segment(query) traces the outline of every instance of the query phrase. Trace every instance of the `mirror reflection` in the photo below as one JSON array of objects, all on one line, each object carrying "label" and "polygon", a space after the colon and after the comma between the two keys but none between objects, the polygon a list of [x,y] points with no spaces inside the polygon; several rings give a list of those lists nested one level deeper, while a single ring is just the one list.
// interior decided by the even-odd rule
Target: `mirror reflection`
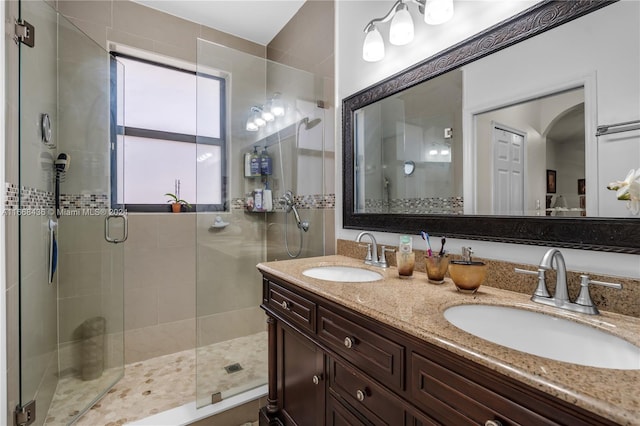
[{"label": "mirror reflection", "polygon": [[[631,199],[632,178],[640,166],[640,89],[638,52],[640,45],[640,2],[541,2],[517,15],[343,100],[344,228],[404,233],[425,229],[458,238],[632,253],[640,252],[637,220],[640,202]],[[415,161],[415,173],[406,176],[403,168],[406,161]]]},{"label": "mirror reflection", "polygon": [[[477,207],[474,213],[483,214],[553,216],[586,216],[585,173],[585,139],[584,88],[575,89],[475,115],[476,183],[478,188]],[[578,182],[582,182],[582,186],[578,188]]]},{"label": "mirror reflection", "polygon": [[475,175],[473,181],[476,197],[475,203],[464,203],[463,178],[462,97],[462,71],[455,70],[355,111],[356,213],[523,215],[544,216],[586,216],[584,87],[580,87],[474,115]]},{"label": "mirror reflection", "polygon": [[453,214],[463,214],[462,135],[462,71],[456,70],[357,110],[354,115],[355,149],[355,210],[359,213]]}]

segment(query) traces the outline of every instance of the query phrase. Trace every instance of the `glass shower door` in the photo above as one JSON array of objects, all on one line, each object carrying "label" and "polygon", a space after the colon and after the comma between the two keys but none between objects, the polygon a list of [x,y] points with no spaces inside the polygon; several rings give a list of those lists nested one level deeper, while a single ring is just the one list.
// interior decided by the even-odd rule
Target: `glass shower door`
[{"label": "glass shower door", "polygon": [[[221,179],[224,201],[216,208],[199,208],[197,214],[196,249],[197,256],[196,285],[197,346],[196,351],[196,390],[198,407],[251,390],[260,393],[260,387],[267,383],[267,349],[266,316],[260,306],[262,299],[262,278],[255,265],[268,260],[289,258],[287,252],[303,257],[323,254],[324,230],[323,210],[314,208],[314,200],[322,199],[323,184],[324,112],[318,105],[324,91],[321,79],[312,74],[204,40],[198,40],[198,72],[202,75],[214,75],[224,80],[226,85],[225,96],[221,104],[225,120],[221,137],[225,140],[224,160]],[[217,184],[210,171],[216,165],[204,150],[197,158],[197,193],[199,206],[204,194]],[[212,118],[211,109],[202,108],[202,104],[209,98],[198,84],[198,138],[204,136]],[[264,160],[259,174],[255,175],[245,168],[245,158],[253,152],[255,147]],[[253,130],[248,120],[257,109],[275,111],[278,102],[280,109]],[[287,213],[279,202],[286,194],[299,211],[300,225],[291,210]],[[256,194],[267,194],[271,191],[271,203]],[[199,151],[207,146],[198,141]]]},{"label": "glass shower door", "polygon": [[123,375],[123,244],[108,243],[105,236],[118,241],[125,238],[125,217],[111,219],[107,236],[104,229],[107,217],[117,209],[110,205],[110,153],[111,139],[110,105],[111,99],[109,54],[71,24],[43,1],[20,1],[20,17],[36,28],[35,46],[19,45],[19,137],[20,315],[20,388],[21,406],[36,400],[36,424],[68,424],[84,412]]}]

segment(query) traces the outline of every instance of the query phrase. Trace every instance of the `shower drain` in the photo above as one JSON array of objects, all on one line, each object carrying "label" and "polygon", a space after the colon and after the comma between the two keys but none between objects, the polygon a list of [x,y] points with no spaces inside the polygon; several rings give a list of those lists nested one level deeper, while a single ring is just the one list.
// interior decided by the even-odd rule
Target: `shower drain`
[{"label": "shower drain", "polygon": [[228,374],[234,373],[242,370],[243,368],[239,363],[235,363],[230,365],[224,367],[224,368]]}]

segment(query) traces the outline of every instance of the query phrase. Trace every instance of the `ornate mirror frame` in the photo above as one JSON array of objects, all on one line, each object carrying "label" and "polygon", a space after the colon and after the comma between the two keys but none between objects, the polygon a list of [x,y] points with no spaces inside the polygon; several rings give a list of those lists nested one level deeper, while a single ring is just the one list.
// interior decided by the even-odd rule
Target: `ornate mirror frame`
[{"label": "ornate mirror frame", "polygon": [[435,235],[443,235],[456,238],[616,252],[623,253],[640,254],[640,220],[631,218],[592,218],[491,216],[471,215],[465,216],[355,213],[354,208],[354,114],[357,110],[375,102],[541,33],[615,2],[594,0],[556,1],[549,0],[542,2],[423,61],[343,100],[343,228],[348,229],[357,229],[416,234],[423,230]]}]

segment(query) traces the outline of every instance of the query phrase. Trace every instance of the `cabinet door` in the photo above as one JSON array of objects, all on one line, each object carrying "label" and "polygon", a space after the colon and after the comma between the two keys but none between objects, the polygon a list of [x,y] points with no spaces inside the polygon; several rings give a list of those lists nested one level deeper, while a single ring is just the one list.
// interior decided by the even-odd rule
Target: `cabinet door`
[{"label": "cabinet door", "polygon": [[278,397],[284,422],[288,425],[309,426],[319,426],[324,424],[324,397],[325,393],[324,354],[314,343],[299,333],[286,326],[278,324]]}]

